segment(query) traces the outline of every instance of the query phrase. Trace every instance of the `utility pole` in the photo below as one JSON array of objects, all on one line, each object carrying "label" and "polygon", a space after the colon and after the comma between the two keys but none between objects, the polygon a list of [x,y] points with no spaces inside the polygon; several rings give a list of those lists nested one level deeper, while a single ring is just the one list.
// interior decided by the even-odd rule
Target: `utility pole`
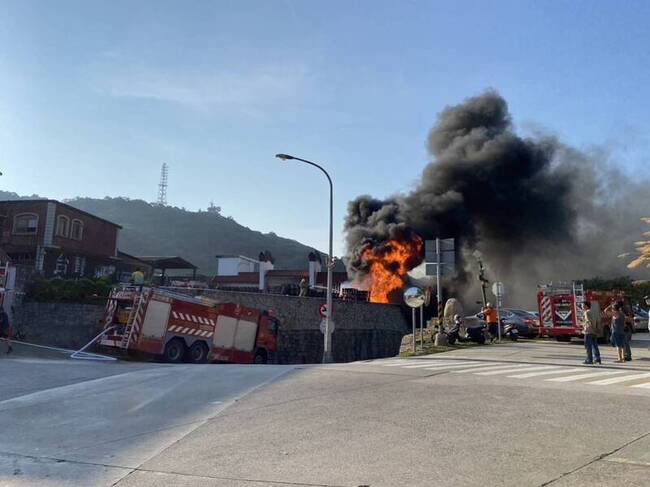
[{"label": "utility pole", "polygon": [[490,281],[485,277],[485,270],[481,258],[477,257],[479,268],[478,279],[481,283],[481,287],[483,303],[483,307],[485,307],[487,303],[486,287]]},{"label": "utility pole", "polygon": [[332,319],[333,307],[332,297],[333,279],[332,273],[335,263],[333,252],[333,183],[329,174],[323,167],[316,163],[308,160],[286,154],[277,154],[276,157],[283,161],[294,160],[302,162],[317,168],[326,176],[329,186],[329,230],[328,234],[329,246],[328,252],[329,252],[326,268],[327,272],[327,290],[324,334],[324,348],[322,362],[327,363],[333,362],[333,358],[331,341],[334,323]]}]

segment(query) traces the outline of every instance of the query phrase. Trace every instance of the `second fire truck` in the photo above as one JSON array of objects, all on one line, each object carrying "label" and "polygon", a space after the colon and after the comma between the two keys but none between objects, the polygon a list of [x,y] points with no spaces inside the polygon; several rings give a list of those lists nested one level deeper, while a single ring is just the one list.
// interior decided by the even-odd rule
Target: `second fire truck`
[{"label": "second fire truck", "polygon": [[611,315],[608,308],[615,302],[622,302],[627,321],[633,320],[633,314],[629,298],[621,291],[603,291],[585,290],[582,284],[573,282],[571,283],[554,283],[539,285],[537,293],[537,301],[539,313],[539,337],[553,337],[561,341],[567,341],[574,337],[582,336],[582,330],[585,302],[590,302],[593,310],[600,314],[603,326],[603,334],[601,340],[608,339],[610,332],[610,325]]}]

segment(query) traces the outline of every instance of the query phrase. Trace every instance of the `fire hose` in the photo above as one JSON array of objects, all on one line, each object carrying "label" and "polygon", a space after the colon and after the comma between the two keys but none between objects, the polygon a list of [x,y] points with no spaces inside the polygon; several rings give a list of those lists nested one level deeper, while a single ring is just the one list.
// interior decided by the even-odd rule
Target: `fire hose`
[{"label": "fire hose", "polygon": [[104,355],[87,352],[84,351],[93,344],[100,338],[108,332],[116,328],[117,327],[113,326],[105,329],[91,340],[85,345],[80,349],[72,353],[69,357],[73,359],[88,360],[111,361],[117,360],[116,358]]}]

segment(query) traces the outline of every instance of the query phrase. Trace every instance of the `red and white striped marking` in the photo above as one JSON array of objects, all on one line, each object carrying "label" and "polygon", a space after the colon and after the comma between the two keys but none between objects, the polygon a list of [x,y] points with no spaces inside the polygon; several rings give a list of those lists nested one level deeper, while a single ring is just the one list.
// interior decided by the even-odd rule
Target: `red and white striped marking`
[{"label": "red and white striped marking", "polygon": [[173,318],[185,321],[190,322],[208,325],[216,326],[216,322],[214,320],[199,316],[185,313],[175,312],[177,311],[172,311]]},{"label": "red and white striped marking", "polygon": [[193,328],[175,325],[168,327],[168,331],[171,332],[187,335],[206,337],[210,337],[213,335],[213,331],[209,331]]},{"label": "red and white striped marking", "polygon": [[141,297],[138,303],[136,311],[136,315],[133,322],[133,328],[127,343],[127,347],[130,342],[133,341],[137,342],[140,333],[141,325],[145,315],[145,311],[153,290],[149,289],[148,291],[144,291],[145,294],[141,295]]},{"label": "red and white striped marking", "polygon": [[552,326],[552,314],[551,301],[549,296],[543,296],[541,300],[542,316],[542,321],[544,326]]},{"label": "red and white striped marking", "polygon": [[104,318],[105,328],[108,324],[110,319],[112,319],[115,311],[117,307],[117,301],[113,299],[109,299],[107,305]]}]

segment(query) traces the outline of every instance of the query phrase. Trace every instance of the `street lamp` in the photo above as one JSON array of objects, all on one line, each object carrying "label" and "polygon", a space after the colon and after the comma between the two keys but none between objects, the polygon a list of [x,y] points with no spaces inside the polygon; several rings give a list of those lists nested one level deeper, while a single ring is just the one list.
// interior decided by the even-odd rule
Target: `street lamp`
[{"label": "street lamp", "polygon": [[322,361],[324,363],[331,363],[332,361],[330,323],[331,325],[332,305],[332,269],[334,265],[333,252],[333,186],[331,178],[325,169],[318,164],[311,161],[285,154],[276,154],[276,157],[284,161],[291,160],[300,161],[315,167],[322,171],[327,178],[329,185],[330,194],[329,203],[329,245],[327,265],[327,291],[326,304],[327,310],[325,316],[324,351]]}]

